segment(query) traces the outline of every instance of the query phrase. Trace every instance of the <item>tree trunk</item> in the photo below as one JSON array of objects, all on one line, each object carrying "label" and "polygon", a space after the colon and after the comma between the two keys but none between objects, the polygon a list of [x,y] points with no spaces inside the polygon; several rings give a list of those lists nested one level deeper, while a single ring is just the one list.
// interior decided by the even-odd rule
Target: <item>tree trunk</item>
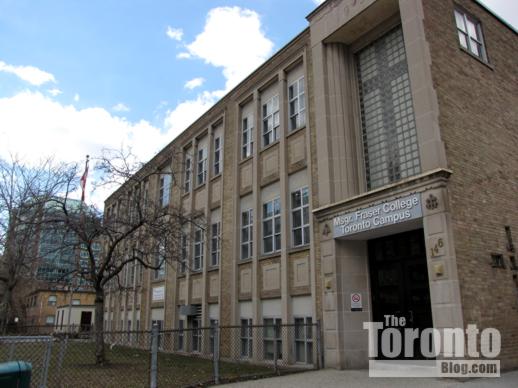
[{"label": "tree trunk", "polygon": [[8,325],[10,308],[11,302],[11,296],[12,290],[8,287],[6,287],[5,292],[0,303],[0,333],[1,333],[5,335],[7,330]]},{"label": "tree trunk", "polygon": [[104,335],[103,319],[104,309],[104,291],[101,287],[100,289],[96,289],[95,308],[95,315],[94,328],[96,348],[96,365],[103,365],[105,362]]}]

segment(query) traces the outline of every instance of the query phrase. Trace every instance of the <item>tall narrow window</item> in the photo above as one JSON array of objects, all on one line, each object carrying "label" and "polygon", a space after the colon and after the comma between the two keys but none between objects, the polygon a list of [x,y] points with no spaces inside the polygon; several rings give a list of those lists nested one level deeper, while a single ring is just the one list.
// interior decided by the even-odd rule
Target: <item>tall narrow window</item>
[{"label": "tall narrow window", "polygon": [[171,180],[171,174],[167,172],[165,173],[160,174],[159,181],[159,203],[164,207],[168,205],[169,203],[170,198]]},{"label": "tall narrow window", "polygon": [[263,253],[267,254],[281,250],[281,220],[280,199],[277,198],[264,204],[263,205]]},{"label": "tall narrow window", "polygon": [[481,26],[480,22],[464,12],[456,9],[455,12],[454,10],[459,42],[461,46],[472,54],[487,62],[486,50],[485,49]]},{"label": "tall narrow window", "polygon": [[213,170],[214,176],[220,175],[221,171],[221,137],[215,137],[214,140],[214,155]]},{"label": "tall narrow window", "polygon": [[154,271],[154,279],[156,280],[163,279],[165,275],[165,261],[166,259],[165,246],[162,242],[158,244],[157,252],[155,256],[155,261],[154,265],[156,268]]},{"label": "tall narrow window", "polygon": [[253,209],[247,209],[241,213],[241,259],[244,260],[248,259],[252,257],[253,247]]},{"label": "tall narrow window", "polygon": [[192,165],[192,161],[190,156],[186,156],[185,160],[184,181],[184,192],[186,193],[190,192],[191,188]]},{"label": "tall narrow window", "polygon": [[253,154],[253,116],[249,116],[242,119],[242,159],[249,157]]},{"label": "tall narrow window", "polygon": [[295,361],[304,363],[311,364],[313,363],[313,336],[312,329],[313,331],[312,318],[310,317],[301,318],[294,318],[295,328]]},{"label": "tall narrow window", "polygon": [[272,360],[276,357],[278,359],[282,359],[282,347],[281,326],[281,322],[282,322],[280,318],[265,318],[263,321],[264,324],[263,329],[263,339],[264,359],[268,360]]},{"label": "tall narrow window", "polygon": [[292,219],[292,240],[295,247],[309,244],[310,240],[309,223],[309,195],[308,188],[304,187],[291,193]]},{"label": "tall narrow window", "polygon": [[221,226],[220,222],[216,222],[218,223],[213,223],[211,226],[211,266],[215,266],[219,265],[220,255],[220,238]]},{"label": "tall narrow window", "polygon": [[201,350],[201,346],[202,334],[200,329],[201,325],[201,318],[198,316],[194,318],[193,317],[191,325],[192,331],[191,330],[192,344],[192,351],[195,352],[200,352]]},{"label": "tall narrow window", "polygon": [[197,271],[203,269],[204,243],[204,231],[200,228],[195,229],[194,242],[194,249],[193,266],[193,270]]},{"label": "tall narrow window", "polygon": [[411,90],[402,31],[401,27],[397,27],[358,53],[357,57],[363,137],[363,142],[367,188],[370,190],[413,175],[420,173],[420,162]]},{"label": "tall narrow window", "polygon": [[199,150],[198,148],[197,170],[197,184],[200,185],[204,184],[206,182],[207,174],[207,153],[205,148],[200,148]]},{"label": "tall narrow window", "polygon": [[241,357],[249,359],[252,358],[252,350],[253,338],[252,331],[253,329],[252,324],[252,320],[250,317],[245,319],[241,319],[240,337],[241,347]]},{"label": "tall narrow window", "polygon": [[266,146],[274,142],[279,139],[279,127],[280,123],[279,114],[279,97],[276,95],[265,102],[262,106],[263,132],[263,146]]},{"label": "tall narrow window", "polygon": [[186,272],[188,257],[188,239],[187,235],[184,231],[181,236],[181,256],[179,268],[181,274]]},{"label": "tall narrow window", "polygon": [[294,130],[304,126],[306,122],[305,109],[305,96],[304,77],[302,77],[293,83],[288,87],[289,111],[289,121],[290,125],[289,129]]}]

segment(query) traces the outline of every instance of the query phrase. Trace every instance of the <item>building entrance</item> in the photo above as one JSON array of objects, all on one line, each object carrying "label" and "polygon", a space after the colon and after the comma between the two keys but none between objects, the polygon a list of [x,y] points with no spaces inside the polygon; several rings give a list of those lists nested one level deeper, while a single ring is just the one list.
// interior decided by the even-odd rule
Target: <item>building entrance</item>
[{"label": "building entrance", "polygon": [[[429,285],[423,229],[411,231],[375,239],[368,241],[369,268],[371,284],[373,321],[385,323],[385,316],[405,317],[406,323],[405,327],[401,327],[401,334],[404,342],[404,328],[419,329],[419,333],[424,329],[433,327],[430,298]],[[404,357],[405,342],[402,345],[402,351],[398,359],[425,359],[421,352],[419,338],[413,342],[413,357]],[[380,350],[381,338],[378,336],[378,355],[382,358]]]}]

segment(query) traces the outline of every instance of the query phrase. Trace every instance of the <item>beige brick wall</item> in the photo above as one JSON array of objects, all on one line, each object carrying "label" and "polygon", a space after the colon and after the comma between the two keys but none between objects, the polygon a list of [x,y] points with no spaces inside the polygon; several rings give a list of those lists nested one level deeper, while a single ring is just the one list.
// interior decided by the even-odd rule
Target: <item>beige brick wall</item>
[{"label": "beige brick wall", "polygon": [[[513,276],[517,272],[510,269],[509,255],[517,256],[506,249],[505,225],[510,225],[514,240],[518,242],[518,110],[518,99],[516,88],[518,77],[518,40],[516,34],[474,2],[462,0],[456,2],[481,21],[489,62],[488,66],[460,49],[453,14],[454,3],[448,0],[423,1],[426,36],[430,46],[433,82],[437,92],[440,116],[439,120],[442,138],[446,146],[448,166],[453,172],[450,180],[449,193],[464,319],[465,324],[476,323],[480,328],[495,327],[502,332],[502,351],[500,356],[503,368],[518,367],[518,289]],[[504,254],[506,269],[491,268],[491,253]]]}]

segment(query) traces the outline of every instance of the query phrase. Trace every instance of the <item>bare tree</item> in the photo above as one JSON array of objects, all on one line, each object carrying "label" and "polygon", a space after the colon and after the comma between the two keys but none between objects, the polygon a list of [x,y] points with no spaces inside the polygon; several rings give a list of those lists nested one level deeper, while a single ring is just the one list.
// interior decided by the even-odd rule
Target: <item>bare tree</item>
[{"label": "bare tree", "polygon": [[52,198],[62,193],[76,173],[74,166],[57,163],[50,158],[42,161],[35,167],[30,167],[24,164],[19,158],[12,156],[10,160],[0,160],[0,283],[4,291],[0,304],[0,329],[4,331],[12,312],[13,302],[13,292],[23,279],[28,279],[33,275],[31,271],[34,263],[38,258],[38,248],[37,237],[42,226],[45,204]]},{"label": "bare tree", "polygon": [[[150,168],[135,161],[130,152],[107,150],[96,160],[96,171],[102,173],[100,185],[111,184],[122,185],[109,199],[104,214],[97,207],[84,205],[79,208],[69,207],[66,194],[59,203],[60,211],[55,211],[55,217],[50,222],[71,231],[77,238],[76,245],[85,252],[85,259],[79,261],[72,276],[92,286],[96,294],[95,305],[96,364],[105,364],[103,321],[105,293],[109,285],[119,285],[123,270],[128,266],[136,264],[151,270],[159,270],[166,265],[173,270],[178,262],[182,262],[182,245],[192,234],[192,230],[206,230],[203,217],[198,214],[186,214],[180,205],[164,199],[172,197],[172,192],[178,189],[175,178],[183,169],[183,157],[179,154],[171,153],[163,162],[168,168],[159,170]],[[150,189],[154,182],[159,183],[160,195]],[[70,188],[75,187],[76,181],[71,179]],[[102,250],[96,249],[95,244],[102,244]]]}]

